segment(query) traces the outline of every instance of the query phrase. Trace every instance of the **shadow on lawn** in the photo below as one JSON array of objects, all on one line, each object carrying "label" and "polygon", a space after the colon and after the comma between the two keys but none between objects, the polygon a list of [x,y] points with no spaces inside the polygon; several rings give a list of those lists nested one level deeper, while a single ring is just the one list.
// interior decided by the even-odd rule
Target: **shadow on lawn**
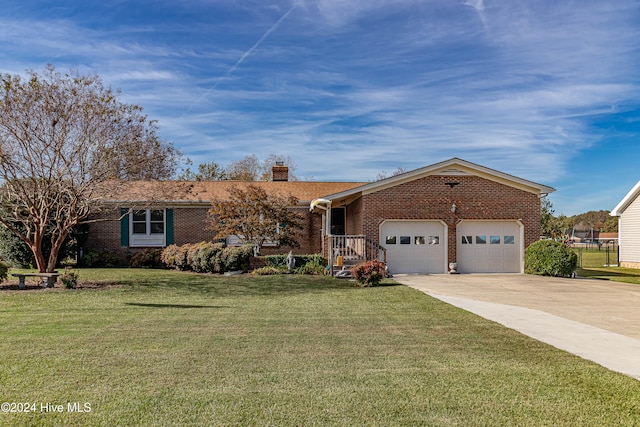
[{"label": "shadow on lawn", "polygon": [[142,307],[149,308],[184,308],[188,309],[197,308],[214,308],[216,309],[221,308],[230,308],[230,306],[222,306],[200,305],[176,304],[169,304],[147,303],[125,303],[125,305]]},{"label": "shadow on lawn", "polygon": [[623,271],[617,271],[610,269],[597,269],[583,268],[578,270],[578,274],[583,277],[604,280],[623,281],[628,282],[630,281],[636,283],[640,282],[640,274],[634,274],[629,272]]}]

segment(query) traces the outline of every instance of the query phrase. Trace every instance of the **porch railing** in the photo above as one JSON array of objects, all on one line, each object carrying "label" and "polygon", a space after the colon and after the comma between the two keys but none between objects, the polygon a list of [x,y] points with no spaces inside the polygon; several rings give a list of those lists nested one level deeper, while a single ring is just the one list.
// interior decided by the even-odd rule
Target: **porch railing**
[{"label": "porch railing", "polygon": [[386,263],[386,249],[370,239],[363,235],[328,235],[330,244],[329,249],[329,258],[331,265],[335,265],[339,255],[343,257],[344,262],[361,262],[374,260],[378,260]]}]

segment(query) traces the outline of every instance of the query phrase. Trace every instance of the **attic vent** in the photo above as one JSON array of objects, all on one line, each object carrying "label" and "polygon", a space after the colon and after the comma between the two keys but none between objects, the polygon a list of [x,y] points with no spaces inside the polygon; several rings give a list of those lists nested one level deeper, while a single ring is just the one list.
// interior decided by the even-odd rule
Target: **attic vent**
[{"label": "attic vent", "polygon": [[451,169],[446,169],[439,172],[438,175],[447,175],[451,176],[458,175],[468,175],[470,174],[466,172],[455,168],[449,168]]}]

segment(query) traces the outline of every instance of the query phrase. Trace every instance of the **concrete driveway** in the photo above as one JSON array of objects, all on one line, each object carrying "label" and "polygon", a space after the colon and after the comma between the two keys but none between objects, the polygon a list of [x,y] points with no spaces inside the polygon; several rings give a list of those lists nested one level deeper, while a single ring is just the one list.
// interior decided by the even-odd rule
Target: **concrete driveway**
[{"label": "concrete driveway", "polygon": [[600,364],[612,370],[640,379],[640,286],[600,280],[552,278],[517,274],[462,274],[458,275],[398,275],[393,278],[400,283],[417,289],[441,300],[521,332],[536,339]]}]

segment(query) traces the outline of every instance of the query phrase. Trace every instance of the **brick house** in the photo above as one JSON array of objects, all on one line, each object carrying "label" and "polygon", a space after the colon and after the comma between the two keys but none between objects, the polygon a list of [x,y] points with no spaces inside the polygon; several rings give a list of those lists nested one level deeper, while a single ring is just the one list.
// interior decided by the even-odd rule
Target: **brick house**
[{"label": "brick house", "polygon": [[[372,183],[344,182],[312,182],[288,181],[286,167],[274,167],[274,181],[252,183],[272,192],[295,196],[300,202],[294,208],[304,215],[306,226],[295,253],[322,253],[334,262],[338,259],[384,259],[393,273],[447,273],[450,263],[457,262],[459,272],[523,272],[524,248],[539,238],[540,222],[540,196],[555,189],[459,159],[453,159]],[[172,243],[181,244],[213,239],[213,234],[208,228],[208,207],[213,197],[224,197],[229,186],[249,184],[229,181],[208,182],[132,183],[125,197],[106,200],[112,221],[92,224],[85,249],[104,249],[123,252],[145,247],[162,247]],[[290,248],[263,248],[263,253],[288,252]],[[136,213],[119,217],[133,207]],[[154,192],[162,195],[149,204]],[[230,237],[228,244],[235,243]]]}]

